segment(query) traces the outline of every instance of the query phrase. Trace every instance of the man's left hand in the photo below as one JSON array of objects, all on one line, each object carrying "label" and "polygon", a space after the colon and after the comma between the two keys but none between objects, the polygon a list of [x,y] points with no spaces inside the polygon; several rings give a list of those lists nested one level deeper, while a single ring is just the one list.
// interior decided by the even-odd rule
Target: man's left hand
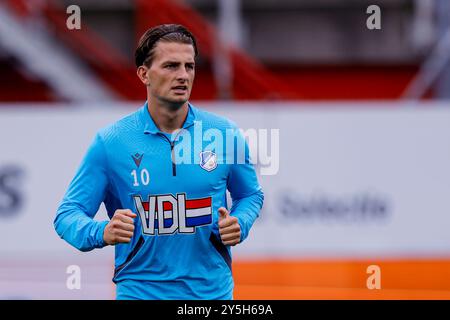
[{"label": "man's left hand", "polygon": [[241,232],[240,226],[236,217],[231,216],[226,208],[222,207],[218,209],[219,213],[219,231],[223,245],[229,245],[234,246],[240,242]]}]

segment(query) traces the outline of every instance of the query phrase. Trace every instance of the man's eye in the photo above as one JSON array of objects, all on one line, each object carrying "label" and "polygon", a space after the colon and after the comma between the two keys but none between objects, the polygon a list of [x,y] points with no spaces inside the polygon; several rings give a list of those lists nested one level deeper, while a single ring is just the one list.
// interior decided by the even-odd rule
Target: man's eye
[{"label": "man's eye", "polygon": [[170,65],[166,65],[165,68],[172,69],[176,68],[178,66],[174,64],[168,64]]},{"label": "man's eye", "polygon": [[194,69],[194,65],[186,65],[186,68],[191,70]]}]

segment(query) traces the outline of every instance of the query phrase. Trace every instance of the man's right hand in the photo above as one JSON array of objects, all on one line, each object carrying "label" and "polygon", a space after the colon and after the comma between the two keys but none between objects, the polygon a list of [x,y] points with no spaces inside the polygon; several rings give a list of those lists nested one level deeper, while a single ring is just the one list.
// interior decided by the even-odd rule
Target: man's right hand
[{"label": "man's right hand", "polygon": [[114,245],[118,243],[129,243],[133,235],[134,229],[134,219],[137,215],[128,209],[117,209],[112,218],[106,226],[104,230],[103,238],[106,244],[110,245]]}]

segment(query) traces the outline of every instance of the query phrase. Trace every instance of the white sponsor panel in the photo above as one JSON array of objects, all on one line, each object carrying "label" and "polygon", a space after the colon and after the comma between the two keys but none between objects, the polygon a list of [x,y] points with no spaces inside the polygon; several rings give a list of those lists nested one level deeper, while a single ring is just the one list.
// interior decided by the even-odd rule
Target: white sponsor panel
[{"label": "white sponsor panel", "polygon": [[[82,158],[98,129],[119,118],[134,109],[124,108],[120,109],[112,107],[111,110],[94,108],[63,108],[58,106],[29,108],[19,105],[12,108],[0,107],[0,168],[15,166],[21,171],[21,179],[18,186],[10,186],[11,189],[18,190],[22,200],[20,210],[9,218],[3,218],[7,211],[11,196],[1,192],[3,199],[0,205],[5,208],[0,215],[0,231],[7,239],[0,244],[0,253],[15,253],[19,251],[57,251],[66,252],[70,246],[59,238],[53,228],[53,219],[60,202]],[[99,219],[107,218],[104,214],[99,214]]]},{"label": "white sponsor panel", "polygon": [[[113,299],[115,295],[112,281],[114,258],[114,247],[108,247],[86,253],[78,251],[58,237],[53,227],[53,220],[58,206],[88,146],[99,128],[134,109],[124,108],[87,108],[72,106],[68,108],[56,105],[28,107],[17,104],[11,106],[0,106],[0,232],[2,236],[0,247],[0,299]],[[70,290],[65,286],[69,275],[65,271],[69,265],[79,265],[82,272],[80,290]],[[107,219],[103,205],[96,219],[101,220]]]},{"label": "white sponsor panel", "polygon": [[[413,108],[399,104],[383,104],[372,109],[371,105],[354,107],[333,105],[326,106],[306,105],[301,108],[273,108],[265,113],[275,121],[269,124],[267,120],[260,125],[266,128],[280,127],[280,169],[277,175],[260,177],[267,198],[260,218],[246,242],[234,249],[235,257],[340,258],[371,258],[378,257],[413,258],[428,257],[441,258],[450,256],[450,117],[450,106],[428,105],[417,105]],[[238,121],[241,126],[246,127],[252,125],[252,116],[242,113]]]},{"label": "white sponsor panel", "polygon": [[[227,116],[244,129],[265,129],[265,134],[255,134],[251,149],[265,194],[264,209],[246,241],[232,249],[235,259],[257,257],[321,258],[340,257],[450,257],[450,117],[450,106],[418,105],[414,108],[396,103],[370,104],[258,104],[237,105],[201,104],[196,106]],[[22,292],[26,298],[53,297],[64,297],[56,286],[65,287],[67,265],[98,265],[109,277],[97,286],[91,297],[111,298],[112,285],[113,247],[81,254],[57,236],[52,225],[55,213],[64,193],[96,131],[140,107],[139,103],[124,105],[107,105],[97,108],[54,106],[29,107],[18,105],[0,108],[0,230],[3,240],[0,246],[1,261],[0,296],[22,295],[8,279],[11,270],[28,275],[27,281],[39,284],[42,278],[34,271],[36,266],[59,257],[48,272],[55,275],[55,287],[29,286],[30,292]],[[188,209],[186,216],[202,215],[204,209]],[[135,183],[143,183],[148,180],[137,171]],[[102,220],[106,217],[103,207],[97,218]],[[76,290],[71,290],[66,297],[74,297]],[[279,134],[279,145],[273,145],[276,138]],[[47,293],[54,289],[56,294]]]}]

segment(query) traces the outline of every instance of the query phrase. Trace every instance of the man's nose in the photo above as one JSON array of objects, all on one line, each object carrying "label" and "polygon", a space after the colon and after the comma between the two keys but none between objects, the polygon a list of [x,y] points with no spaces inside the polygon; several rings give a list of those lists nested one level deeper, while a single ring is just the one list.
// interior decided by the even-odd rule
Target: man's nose
[{"label": "man's nose", "polygon": [[188,80],[188,73],[185,68],[180,68],[179,72],[177,74],[177,80],[182,81],[184,82]]}]

